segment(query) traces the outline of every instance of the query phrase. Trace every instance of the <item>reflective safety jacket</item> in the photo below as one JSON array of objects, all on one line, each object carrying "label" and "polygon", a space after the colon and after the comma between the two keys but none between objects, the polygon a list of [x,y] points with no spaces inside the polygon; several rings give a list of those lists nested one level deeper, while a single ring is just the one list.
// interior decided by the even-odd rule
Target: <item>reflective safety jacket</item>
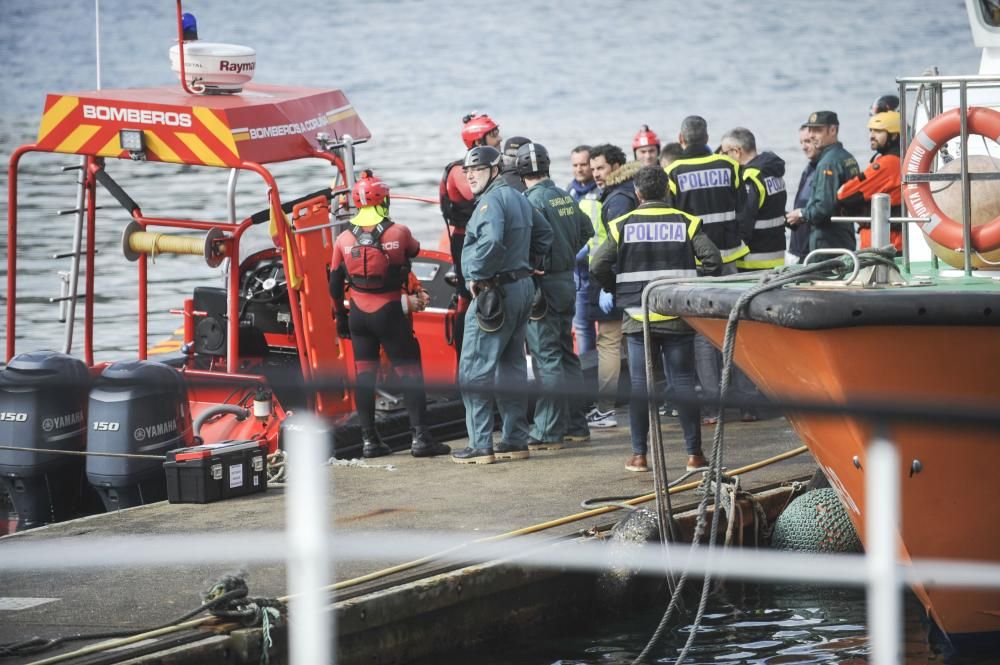
[{"label": "reflective safety jacket", "polygon": [[784,264],[786,244],[784,223],[787,194],[784,180],[785,166],[784,161],[772,152],[762,152],[744,165],[743,174],[751,211],[756,209],[756,215],[748,216],[753,226],[744,230],[744,239],[749,248],[749,253],[737,261],[737,267],[746,270],[770,269]]},{"label": "reflective safety jacket", "polygon": [[595,190],[578,201],[578,206],[589,219],[593,230],[593,233],[588,242],[589,251],[588,256],[588,262],[596,249],[607,239],[607,232],[603,223],[601,215],[602,211],[602,205],[599,195],[599,190]]},{"label": "reflective safety jacket", "polygon": [[724,263],[736,261],[748,253],[749,249],[741,237],[740,218],[746,215],[746,196],[739,163],[725,155],[711,153],[706,146],[693,146],[686,149],[683,156],[666,167],[673,206],[678,209],[701,218],[705,233],[719,249]]},{"label": "reflective safety jacket", "polygon": [[[649,202],[609,223],[609,232],[617,247],[615,302],[633,319],[642,322],[641,294],[644,287],[653,279],[659,277],[698,277],[692,239],[702,221],[697,217],[666,206],[659,202]],[[649,321],[665,321],[677,317],[651,313]]]},{"label": "reflective safety jacket", "polygon": [[[600,244],[595,240],[591,247],[590,259],[592,264],[594,255],[607,240],[610,221],[619,217],[633,210],[639,205],[634,186],[634,176],[642,166],[638,161],[632,161],[620,166],[608,175],[600,196],[600,224],[598,233],[603,232],[603,238]],[[601,286],[591,279],[588,289],[588,319],[596,321],[614,321],[622,319],[622,311],[617,305],[608,313],[603,312],[599,305]]]}]

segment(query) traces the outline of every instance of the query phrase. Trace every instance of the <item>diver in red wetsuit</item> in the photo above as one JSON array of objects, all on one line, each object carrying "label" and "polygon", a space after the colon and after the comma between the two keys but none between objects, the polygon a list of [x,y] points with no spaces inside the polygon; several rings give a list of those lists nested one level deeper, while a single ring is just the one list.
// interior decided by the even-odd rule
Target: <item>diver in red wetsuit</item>
[{"label": "diver in red wetsuit", "polygon": [[[451,447],[434,441],[427,428],[426,398],[423,386],[420,347],[401,302],[401,294],[408,281],[410,259],[418,254],[420,246],[407,227],[393,222],[388,216],[389,188],[369,170],[364,172],[352,190],[353,201],[359,212],[351,221],[351,226],[338,236],[334,245],[329,286],[336,313],[337,332],[340,337],[352,340],[357,381],[355,401],[362,430],[363,456],[369,458],[391,454],[392,450],[380,438],[375,428],[375,384],[380,363],[379,356],[380,348],[384,348],[398,375],[408,386],[404,393],[407,411],[413,431],[411,453],[418,458],[448,454]],[[350,311],[345,305],[345,280],[350,286]]]}]

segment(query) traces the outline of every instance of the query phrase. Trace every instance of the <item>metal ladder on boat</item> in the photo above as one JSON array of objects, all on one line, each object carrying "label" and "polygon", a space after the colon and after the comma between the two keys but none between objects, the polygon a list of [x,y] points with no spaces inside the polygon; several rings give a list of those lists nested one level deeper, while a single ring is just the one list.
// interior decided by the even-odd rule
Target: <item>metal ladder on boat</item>
[{"label": "metal ladder on boat", "polygon": [[78,171],[76,208],[57,210],[57,216],[75,215],[72,250],[67,253],[59,253],[52,255],[53,259],[71,258],[70,270],[57,272],[61,282],[60,296],[48,298],[49,303],[59,303],[59,321],[65,323],[64,334],[63,353],[71,355],[73,339],[77,300],[88,295],[79,291],[80,260],[82,252],[82,247],[86,185],[86,171],[87,157],[81,157],[79,165],[62,167],[62,171]]}]

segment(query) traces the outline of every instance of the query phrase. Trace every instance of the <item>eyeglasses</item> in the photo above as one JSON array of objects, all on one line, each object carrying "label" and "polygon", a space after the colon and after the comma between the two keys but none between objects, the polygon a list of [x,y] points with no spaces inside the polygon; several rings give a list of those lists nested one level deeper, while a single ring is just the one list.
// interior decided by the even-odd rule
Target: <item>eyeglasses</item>
[{"label": "eyeglasses", "polygon": [[739,152],[740,148],[736,146],[731,146],[729,147],[722,147],[721,150],[722,154],[730,155],[735,152]]}]

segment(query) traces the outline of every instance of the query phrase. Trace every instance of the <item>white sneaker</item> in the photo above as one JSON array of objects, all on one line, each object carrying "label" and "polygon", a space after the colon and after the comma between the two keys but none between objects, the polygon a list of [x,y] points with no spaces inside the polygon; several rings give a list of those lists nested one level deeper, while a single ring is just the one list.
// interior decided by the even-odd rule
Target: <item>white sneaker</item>
[{"label": "white sneaker", "polygon": [[602,412],[595,408],[587,417],[589,427],[596,428],[606,428],[617,427],[616,411]]}]

